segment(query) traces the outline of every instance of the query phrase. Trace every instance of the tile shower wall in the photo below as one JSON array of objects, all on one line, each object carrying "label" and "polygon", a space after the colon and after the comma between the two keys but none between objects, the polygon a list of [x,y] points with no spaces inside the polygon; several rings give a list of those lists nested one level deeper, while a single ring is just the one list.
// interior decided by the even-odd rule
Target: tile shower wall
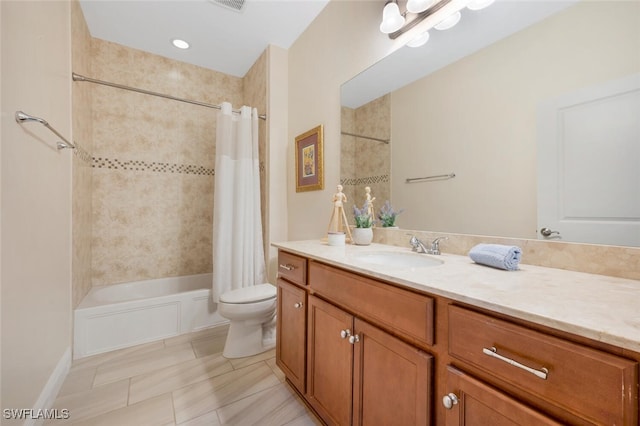
[{"label": "tile shower wall", "polygon": [[[76,307],[88,292],[91,286],[91,231],[92,213],[91,208],[92,170],[92,159],[90,153],[92,149],[92,144],[91,85],[72,83],[72,124],[73,140],[78,148],[74,153],[72,164],[72,308]],[[72,68],[74,72],[85,75],[91,75],[91,37],[78,1],[71,1],[71,20]]]},{"label": "tile shower wall", "polygon": [[[265,50],[243,78],[243,96],[244,104],[257,108],[259,114],[266,114],[267,106],[267,50]],[[266,162],[267,130],[266,120],[259,119],[259,154],[260,176],[261,212],[261,218],[263,226],[263,238],[265,235],[266,213],[267,209],[266,184]],[[264,237],[265,253],[268,252],[268,240]]]},{"label": "tile shower wall", "polygon": [[[93,159],[92,212],[92,285],[103,285],[161,277],[204,273],[212,271],[211,245],[216,122],[216,110],[99,85],[92,85]],[[229,101],[237,108],[243,100],[243,79],[143,52],[98,39],[92,39],[92,77],[121,84],[214,104]]]},{"label": "tile shower wall", "polygon": [[[374,202],[376,213],[386,200],[390,200],[390,144],[354,136],[341,135],[341,183],[348,200],[348,214],[350,218],[353,203],[362,208],[365,198],[365,187],[370,187],[372,196],[376,198]],[[355,109],[342,107],[341,128],[343,132],[389,140],[391,135],[391,122],[390,95],[385,95]]]}]

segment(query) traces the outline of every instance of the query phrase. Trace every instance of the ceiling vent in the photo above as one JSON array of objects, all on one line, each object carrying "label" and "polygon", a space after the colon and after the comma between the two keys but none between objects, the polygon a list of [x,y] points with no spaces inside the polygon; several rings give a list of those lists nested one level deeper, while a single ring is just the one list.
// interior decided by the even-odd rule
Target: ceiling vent
[{"label": "ceiling vent", "polygon": [[238,12],[242,12],[242,10],[246,1],[247,0],[208,0],[213,4],[218,5],[227,9],[232,10]]}]

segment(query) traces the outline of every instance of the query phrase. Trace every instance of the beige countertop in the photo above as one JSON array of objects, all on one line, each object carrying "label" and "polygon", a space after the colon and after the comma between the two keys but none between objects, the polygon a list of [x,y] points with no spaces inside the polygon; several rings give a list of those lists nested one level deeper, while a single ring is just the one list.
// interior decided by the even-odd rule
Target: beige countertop
[{"label": "beige countertop", "polygon": [[443,261],[442,265],[425,267],[397,267],[386,265],[374,265],[357,258],[364,253],[387,252],[399,252],[412,253],[409,248],[378,244],[363,246],[348,245],[340,247],[329,246],[318,240],[273,243],[275,247],[338,267],[396,283],[401,286],[441,296],[511,316],[631,350],[640,353],[640,281],[534,266],[521,263],[519,271],[506,271],[476,264],[468,257],[444,253],[439,256],[431,256]]}]

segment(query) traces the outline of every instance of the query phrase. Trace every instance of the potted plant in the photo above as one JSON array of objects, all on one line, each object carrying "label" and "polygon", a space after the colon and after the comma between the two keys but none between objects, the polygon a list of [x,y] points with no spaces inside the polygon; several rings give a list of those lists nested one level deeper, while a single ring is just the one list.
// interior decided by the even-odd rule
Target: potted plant
[{"label": "potted plant", "polygon": [[382,226],[388,228],[395,227],[395,221],[397,216],[405,210],[401,209],[396,212],[391,205],[389,200],[386,200],[384,204],[380,209],[378,214],[378,218]]},{"label": "potted plant", "polygon": [[367,212],[367,204],[366,201],[361,210],[354,204],[353,208],[356,227],[353,233],[353,242],[357,245],[367,245],[371,244],[373,237],[373,233],[372,229],[373,223],[373,218]]}]

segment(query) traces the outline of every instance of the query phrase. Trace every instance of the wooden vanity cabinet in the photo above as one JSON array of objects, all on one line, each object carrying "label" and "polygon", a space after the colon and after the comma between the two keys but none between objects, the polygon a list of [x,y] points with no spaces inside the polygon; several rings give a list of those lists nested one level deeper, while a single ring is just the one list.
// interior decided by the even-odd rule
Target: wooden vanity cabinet
[{"label": "wooden vanity cabinet", "polygon": [[562,424],[637,426],[639,409],[638,366],[640,354],[445,298],[426,294],[281,251],[280,259],[285,267],[278,279],[278,329],[276,361],[290,382],[327,425],[518,425],[529,426]]},{"label": "wooden vanity cabinet", "polygon": [[539,426],[548,425],[558,425],[562,424],[538,412],[500,391],[451,366],[447,366],[446,388],[455,391],[443,396],[442,402],[448,409],[446,413],[445,426],[460,426],[483,425],[500,426],[523,425]]},{"label": "wooden vanity cabinet", "polygon": [[332,425],[428,425],[430,421],[431,382],[432,360],[431,356],[370,324],[317,297],[309,296],[308,338],[307,399],[325,423]]},{"label": "wooden vanity cabinet", "polygon": [[280,252],[277,286],[277,314],[276,363],[286,376],[289,381],[300,393],[304,394],[306,383],[306,330],[307,308],[307,260],[301,257],[285,252]]},{"label": "wooden vanity cabinet", "polygon": [[277,285],[277,330],[276,363],[290,381],[301,393],[305,393],[306,343],[307,291],[278,278]]},{"label": "wooden vanity cabinet", "polygon": [[[638,403],[638,362],[632,360],[540,332],[496,317],[451,304],[448,309],[448,340],[449,354],[458,361],[458,367],[480,372],[487,382],[506,383],[517,392],[520,399],[541,405],[554,414],[575,424],[637,425]],[[455,387],[444,392],[455,392]]]}]

